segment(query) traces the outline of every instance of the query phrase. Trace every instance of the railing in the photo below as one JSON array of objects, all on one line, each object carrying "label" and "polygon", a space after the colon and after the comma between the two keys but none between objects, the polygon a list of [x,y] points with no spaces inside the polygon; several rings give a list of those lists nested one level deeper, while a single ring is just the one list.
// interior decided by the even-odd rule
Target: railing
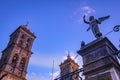
[{"label": "railing", "polygon": [[[80,72],[83,72],[83,68],[81,68],[77,70],[70,73],[64,75],[58,78],[54,79],[55,80],[65,80],[69,78],[70,78],[70,80],[74,80],[74,79],[78,78],[80,78],[80,80],[82,80],[82,77],[79,76]],[[73,77],[75,78],[73,79]]]}]

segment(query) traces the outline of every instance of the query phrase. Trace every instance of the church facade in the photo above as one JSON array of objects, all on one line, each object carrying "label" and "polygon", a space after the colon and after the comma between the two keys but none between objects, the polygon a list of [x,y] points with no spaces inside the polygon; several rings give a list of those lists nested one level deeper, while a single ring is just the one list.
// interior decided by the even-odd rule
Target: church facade
[{"label": "church facade", "polygon": [[33,42],[36,37],[33,33],[31,33],[28,27],[28,25],[23,25],[19,26],[10,36],[10,39],[8,44],[6,48],[2,51],[2,56],[0,60],[0,78],[3,80],[26,80],[27,69],[30,57],[31,57],[32,52],[31,50]]},{"label": "church facade", "polygon": [[70,54],[68,54],[67,58],[64,62],[59,65],[60,67],[60,75],[61,79],[59,80],[80,80],[78,74],[72,75],[73,76],[68,76],[70,73],[75,71],[79,69],[79,65],[72,59],[71,58]]}]

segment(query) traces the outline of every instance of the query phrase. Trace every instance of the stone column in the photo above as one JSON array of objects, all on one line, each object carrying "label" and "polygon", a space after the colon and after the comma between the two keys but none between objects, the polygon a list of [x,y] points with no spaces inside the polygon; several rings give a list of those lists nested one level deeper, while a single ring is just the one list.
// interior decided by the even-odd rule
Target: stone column
[{"label": "stone column", "polygon": [[104,37],[106,38],[99,38],[81,47],[79,51],[77,51],[78,54],[82,56],[83,62],[83,66],[84,70],[83,73],[85,76],[85,80],[120,80],[120,65],[115,55],[112,54],[117,51],[118,51],[114,45],[107,39],[109,38]]}]

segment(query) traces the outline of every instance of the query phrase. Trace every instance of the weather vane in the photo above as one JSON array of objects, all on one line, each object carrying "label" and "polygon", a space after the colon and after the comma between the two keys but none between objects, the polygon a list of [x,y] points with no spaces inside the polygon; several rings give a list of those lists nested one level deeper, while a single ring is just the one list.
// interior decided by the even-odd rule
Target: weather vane
[{"label": "weather vane", "polygon": [[94,16],[90,16],[89,19],[89,21],[86,21],[85,18],[85,14],[83,17],[84,23],[89,24],[89,28],[86,30],[89,31],[91,29],[93,33],[96,38],[100,38],[102,35],[102,33],[100,32],[98,24],[101,24],[101,22],[109,18],[110,16],[109,15],[104,17],[101,17],[97,19],[94,18]]}]

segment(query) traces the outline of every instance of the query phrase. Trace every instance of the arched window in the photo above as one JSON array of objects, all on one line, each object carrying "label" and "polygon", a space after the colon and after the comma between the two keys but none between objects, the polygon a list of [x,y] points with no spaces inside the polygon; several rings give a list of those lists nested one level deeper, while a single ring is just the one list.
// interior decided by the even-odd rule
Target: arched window
[{"label": "arched window", "polygon": [[28,37],[27,42],[30,42],[30,39]]},{"label": "arched window", "polygon": [[23,40],[25,37],[24,33],[21,37]]},{"label": "arched window", "polygon": [[28,45],[27,43],[25,48],[29,50],[30,47],[29,44]]},{"label": "arched window", "polygon": [[32,44],[32,39],[28,38],[27,41],[27,43]]},{"label": "arched window", "polygon": [[11,63],[13,67],[15,67],[17,63],[18,58],[18,54],[15,54],[13,57],[12,62],[13,63]]},{"label": "arched window", "polygon": [[25,61],[26,61],[24,57],[22,57],[20,63],[20,65],[19,66],[21,71],[23,71],[25,66]]},{"label": "arched window", "polygon": [[21,39],[19,42],[20,47],[21,46],[23,45],[23,41]]}]

